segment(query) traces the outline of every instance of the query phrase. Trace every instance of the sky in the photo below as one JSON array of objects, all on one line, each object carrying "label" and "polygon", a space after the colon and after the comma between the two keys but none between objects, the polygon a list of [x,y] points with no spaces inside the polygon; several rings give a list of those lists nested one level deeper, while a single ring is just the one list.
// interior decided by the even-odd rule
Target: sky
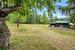
[{"label": "sky", "polygon": [[[67,15],[62,15],[62,13],[57,10],[55,11],[57,11],[55,15],[53,12],[53,16],[57,16],[59,18],[65,18],[66,16]],[[56,5],[65,6],[69,5],[65,2],[67,2],[67,0],[62,0],[62,2],[58,3],[56,3]]]},{"label": "sky", "polygon": [[[57,9],[55,14],[54,12],[53,14],[54,18],[56,16],[59,18],[66,18],[66,15],[62,15],[61,12],[60,13]],[[66,0],[62,0],[61,2],[57,3],[54,4],[56,5],[63,6],[67,6],[69,4],[65,3],[68,1]],[[41,14],[41,16],[44,11],[47,12],[47,8],[45,8],[41,11],[39,10],[37,11],[39,15],[40,14]],[[48,15],[48,13],[45,14]]]}]

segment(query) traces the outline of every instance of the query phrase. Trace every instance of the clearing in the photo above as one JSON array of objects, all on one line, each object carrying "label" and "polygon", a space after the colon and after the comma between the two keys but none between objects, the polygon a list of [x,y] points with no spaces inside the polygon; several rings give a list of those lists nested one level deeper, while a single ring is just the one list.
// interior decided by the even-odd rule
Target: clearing
[{"label": "clearing", "polygon": [[12,50],[75,50],[75,39],[73,35],[73,37],[71,36],[67,36],[60,33],[51,29],[52,28],[48,28],[46,24],[46,26],[37,24],[38,25],[34,24],[21,24],[19,28],[17,28],[15,24],[8,24],[11,34],[11,38],[10,41],[12,45]]}]

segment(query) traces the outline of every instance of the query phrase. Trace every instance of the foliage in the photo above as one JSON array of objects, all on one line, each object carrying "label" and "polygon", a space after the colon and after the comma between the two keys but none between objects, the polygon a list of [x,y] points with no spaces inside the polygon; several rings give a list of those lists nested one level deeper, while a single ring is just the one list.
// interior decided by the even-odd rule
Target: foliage
[{"label": "foliage", "polygon": [[21,7],[21,11],[24,10],[27,12],[27,10],[29,10],[33,8],[34,7],[38,7],[36,8],[42,9],[43,7],[47,7],[49,11],[53,11],[52,10],[54,11],[55,7],[54,3],[56,3],[54,2],[58,0],[47,0],[49,1],[45,0],[29,0],[31,1],[27,0],[3,0],[3,3],[9,5],[7,6],[17,5],[15,6],[21,5],[22,9]]},{"label": "foliage", "polygon": [[67,4],[68,2],[68,6],[62,7],[61,6],[62,12],[62,14],[66,14],[66,15],[70,16],[69,21],[73,23],[75,23],[75,0],[68,0]]},{"label": "foliage", "polygon": [[[31,1],[27,0],[4,0],[2,1],[5,7],[5,5],[10,6],[17,5],[15,6],[21,5],[22,9],[21,7],[21,11],[26,9],[26,11],[28,9],[32,9],[34,7],[38,7],[36,8],[42,9],[43,7],[47,7],[49,11],[53,11],[52,10],[54,11],[55,10],[55,6],[54,3],[58,1],[60,2],[62,0],[29,0]],[[24,8],[25,8],[25,9],[24,9]]]},{"label": "foliage", "polygon": [[41,22],[44,24],[48,24],[49,22],[48,17],[47,17],[45,12],[44,12],[42,17],[41,18]]},{"label": "foliage", "polygon": [[57,16],[55,16],[55,21],[58,21],[59,20]]},{"label": "foliage", "polygon": [[0,47],[0,50],[5,50],[4,47]]},{"label": "foliage", "polygon": [[[53,19],[52,12],[55,12],[55,2],[59,1],[61,0],[29,0],[31,1],[27,0],[3,0],[2,3],[3,1],[3,6],[2,4],[3,8],[8,7],[9,8],[11,6],[16,6],[16,7],[20,6],[20,9],[16,12],[14,12],[10,14],[7,16],[7,20],[11,21],[9,22],[18,23],[16,24],[20,23],[24,23],[31,24],[29,23],[34,24],[48,24],[50,19],[50,23],[51,22],[55,21]],[[45,7],[49,10],[47,12],[49,15],[49,17],[47,17],[45,12],[44,12],[43,16],[41,16],[37,15],[37,13],[36,8],[42,10],[44,6]],[[8,6],[5,6],[6,5]],[[50,17],[50,15],[51,15],[51,16]]]},{"label": "foliage", "polygon": [[54,22],[55,21],[53,16],[52,13],[49,17],[49,23]]},{"label": "foliage", "polygon": [[16,12],[9,14],[7,18],[10,22],[14,22],[15,23],[18,19],[19,21],[20,15],[20,14]]},{"label": "foliage", "polygon": [[48,24],[49,22],[48,17],[47,17],[45,12],[43,15],[38,15],[36,11],[33,12],[32,10],[31,14],[30,14],[27,16],[21,15],[20,13],[16,12],[10,13],[6,18],[6,20],[14,23],[17,23],[17,20],[20,24],[21,23],[34,24]]},{"label": "foliage", "polygon": [[72,17],[69,17],[69,21],[75,24],[75,14],[73,15],[70,16]]}]

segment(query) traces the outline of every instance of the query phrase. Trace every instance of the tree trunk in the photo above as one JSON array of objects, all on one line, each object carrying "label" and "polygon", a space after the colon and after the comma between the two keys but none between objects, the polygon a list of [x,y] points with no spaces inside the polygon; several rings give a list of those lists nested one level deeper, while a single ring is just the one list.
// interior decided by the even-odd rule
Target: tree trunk
[{"label": "tree trunk", "polygon": [[[1,8],[0,11],[0,50],[9,50],[9,44],[10,32],[5,22],[5,17],[10,13],[14,11],[18,11],[19,10],[21,5],[19,3],[15,5],[10,7],[5,8]],[[16,2],[18,2],[17,0]]]},{"label": "tree trunk", "polygon": [[10,32],[5,22],[5,18],[4,17],[0,17],[0,50],[9,50],[9,44]]},{"label": "tree trunk", "polygon": [[17,29],[19,26],[19,22],[17,22]]}]

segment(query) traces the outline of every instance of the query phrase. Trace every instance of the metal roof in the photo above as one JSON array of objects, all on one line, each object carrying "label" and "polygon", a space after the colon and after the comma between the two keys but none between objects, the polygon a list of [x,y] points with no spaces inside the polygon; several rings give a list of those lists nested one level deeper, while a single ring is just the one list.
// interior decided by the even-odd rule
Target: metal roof
[{"label": "metal roof", "polygon": [[51,22],[54,23],[70,23],[67,21],[54,21],[56,22]]}]

